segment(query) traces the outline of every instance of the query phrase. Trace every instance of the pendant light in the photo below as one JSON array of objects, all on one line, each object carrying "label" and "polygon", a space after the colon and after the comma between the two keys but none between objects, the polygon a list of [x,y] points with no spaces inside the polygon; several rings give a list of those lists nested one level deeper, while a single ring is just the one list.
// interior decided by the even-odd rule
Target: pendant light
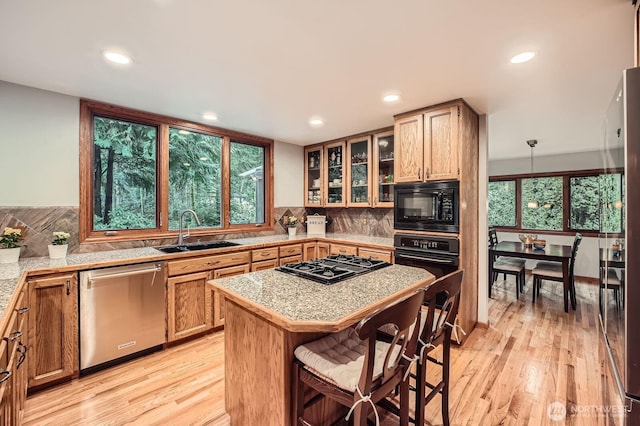
[{"label": "pendant light", "polygon": [[[531,170],[530,172],[532,178],[533,174],[533,156],[534,148],[537,144],[537,140],[533,139],[534,140],[527,140],[526,144],[527,143],[531,149],[530,160],[530,164]],[[538,208],[538,205],[539,206],[537,201],[530,201],[526,204],[528,208]]]}]

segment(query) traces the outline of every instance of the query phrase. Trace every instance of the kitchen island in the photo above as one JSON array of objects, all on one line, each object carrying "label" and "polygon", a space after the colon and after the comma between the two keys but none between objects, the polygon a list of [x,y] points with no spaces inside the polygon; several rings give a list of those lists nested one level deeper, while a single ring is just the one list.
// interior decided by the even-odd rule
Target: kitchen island
[{"label": "kitchen island", "polygon": [[[225,327],[225,406],[233,425],[265,424],[274,425],[294,424],[292,401],[292,373],[293,351],[299,345],[318,338],[328,333],[337,332],[355,324],[371,313],[434,282],[435,277],[425,270],[401,265],[390,266],[331,285],[322,284],[295,276],[285,274],[274,269],[209,281],[210,285],[226,297]],[[317,404],[310,416],[319,424],[334,420],[332,407]]]}]

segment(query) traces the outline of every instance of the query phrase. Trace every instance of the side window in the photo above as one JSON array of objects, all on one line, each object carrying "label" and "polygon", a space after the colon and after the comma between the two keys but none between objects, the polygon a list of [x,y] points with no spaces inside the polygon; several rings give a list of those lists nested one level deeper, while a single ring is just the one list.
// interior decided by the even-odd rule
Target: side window
[{"label": "side window", "polygon": [[504,181],[497,181],[489,182],[488,189],[488,197],[489,205],[488,220],[489,226],[510,227],[514,227],[517,225],[516,220],[516,180],[506,180]]}]

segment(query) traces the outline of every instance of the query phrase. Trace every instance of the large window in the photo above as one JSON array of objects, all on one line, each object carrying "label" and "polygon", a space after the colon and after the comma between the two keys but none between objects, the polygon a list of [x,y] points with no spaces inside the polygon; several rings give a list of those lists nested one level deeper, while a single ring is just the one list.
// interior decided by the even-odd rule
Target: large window
[{"label": "large window", "polygon": [[80,231],[82,240],[96,241],[170,237],[176,235],[181,212],[190,209],[196,212],[200,220],[199,226],[191,215],[186,215],[184,226],[191,228],[192,236],[234,231],[255,231],[257,226],[269,229],[272,222],[273,186],[271,170],[273,141],[254,136],[90,101],[81,100],[81,176]]},{"label": "large window", "polygon": [[597,171],[579,171],[562,173],[492,177],[488,187],[489,212],[488,217],[489,225],[496,227],[549,232],[574,232],[579,231],[586,234],[604,232],[622,232],[624,196],[624,180],[620,172],[608,173]]}]

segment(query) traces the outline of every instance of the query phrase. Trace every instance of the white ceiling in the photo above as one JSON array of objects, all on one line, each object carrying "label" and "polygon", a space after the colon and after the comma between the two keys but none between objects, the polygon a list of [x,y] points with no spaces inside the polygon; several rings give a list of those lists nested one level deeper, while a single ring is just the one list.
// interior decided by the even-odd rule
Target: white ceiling
[{"label": "white ceiling", "polygon": [[[488,114],[490,159],[528,156],[527,139],[539,139],[536,155],[593,150],[599,145],[604,112],[623,69],[633,65],[633,8],[630,0],[466,0],[329,0],[321,1],[299,0],[75,0],[0,0],[0,80],[21,84],[201,122],[202,112],[211,110],[220,116],[217,126],[304,145],[391,125],[394,114],[461,97],[480,113]],[[100,52],[115,47],[132,54],[135,63],[125,68],[105,64]],[[511,55],[528,49],[538,54],[529,64],[509,64]],[[403,96],[395,105],[383,105],[381,97],[393,89]],[[307,123],[312,115],[320,115],[327,121],[323,128],[313,129]]]}]

